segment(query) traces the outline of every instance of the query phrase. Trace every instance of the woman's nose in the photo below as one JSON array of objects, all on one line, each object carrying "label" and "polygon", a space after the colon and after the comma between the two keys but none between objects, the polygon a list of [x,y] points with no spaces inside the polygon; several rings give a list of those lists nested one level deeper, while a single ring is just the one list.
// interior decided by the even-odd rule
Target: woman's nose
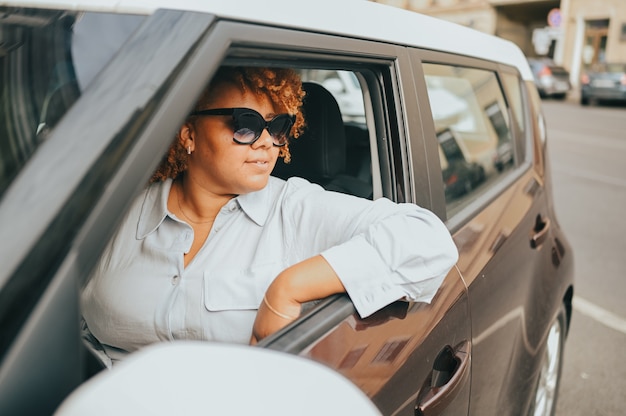
[{"label": "woman's nose", "polygon": [[264,128],[261,133],[260,137],[253,143],[250,145],[254,147],[254,148],[267,147],[272,147],[273,145],[273,139],[271,135],[269,134],[268,130]]}]

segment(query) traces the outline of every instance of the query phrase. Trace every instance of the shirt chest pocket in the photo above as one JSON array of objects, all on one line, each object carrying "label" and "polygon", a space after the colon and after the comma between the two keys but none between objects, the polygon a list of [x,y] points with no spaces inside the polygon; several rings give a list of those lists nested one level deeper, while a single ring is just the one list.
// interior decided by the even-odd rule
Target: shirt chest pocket
[{"label": "shirt chest pocket", "polygon": [[255,265],[245,269],[233,268],[205,271],[203,277],[204,303],[207,311],[248,310],[257,310],[267,289],[273,280],[285,267],[278,262],[269,264]]}]

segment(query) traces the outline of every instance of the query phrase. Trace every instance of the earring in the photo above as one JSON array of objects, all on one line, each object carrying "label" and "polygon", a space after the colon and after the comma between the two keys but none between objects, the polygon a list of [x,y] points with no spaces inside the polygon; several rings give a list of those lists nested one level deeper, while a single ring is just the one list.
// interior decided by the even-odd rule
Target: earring
[{"label": "earring", "polygon": [[191,150],[191,146],[189,146],[191,145],[187,146],[187,154],[190,155],[191,155],[192,151]]}]

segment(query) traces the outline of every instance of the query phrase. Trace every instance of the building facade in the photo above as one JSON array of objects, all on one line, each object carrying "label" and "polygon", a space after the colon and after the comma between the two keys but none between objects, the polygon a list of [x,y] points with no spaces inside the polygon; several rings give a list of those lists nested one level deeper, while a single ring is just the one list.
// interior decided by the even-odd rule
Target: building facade
[{"label": "building facade", "polygon": [[626,62],[626,0],[369,0],[418,12],[450,21],[510,40],[517,44],[527,56],[545,56],[550,57],[570,71],[572,84],[578,87],[580,75],[589,67],[602,62]]},{"label": "building facade", "polygon": [[570,70],[571,75],[576,81],[576,86],[581,75],[585,69],[598,63],[611,62],[626,62],[626,0],[561,0],[561,6],[565,17],[562,29],[564,34],[559,57],[564,66]]}]

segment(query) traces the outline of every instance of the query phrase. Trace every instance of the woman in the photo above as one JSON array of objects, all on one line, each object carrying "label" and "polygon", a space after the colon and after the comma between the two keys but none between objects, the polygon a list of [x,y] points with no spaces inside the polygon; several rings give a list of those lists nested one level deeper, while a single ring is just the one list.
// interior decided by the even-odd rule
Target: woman
[{"label": "woman", "polygon": [[253,344],[299,317],[302,303],[346,291],[362,318],[397,300],[404,299],[429,302],[458,256],[448,230],[434,214],[413,204],[396,204],[384,198],[374,201],[327,191],[298,177],[285,181],[269,176],[279,156],[289,159],[288,139],[301,133],[305,123],[299,110],[304,95],[299,77],[293,70],[260,68],[221,68],[202,95],[195,109],[181,128],[166,160],[154,176],[155,181],[134,203],[82,294],[82,308],[87,339],[102,352],[105,360],[122,358],[125,354],[153,342],[177,339],[196,339]]}]

